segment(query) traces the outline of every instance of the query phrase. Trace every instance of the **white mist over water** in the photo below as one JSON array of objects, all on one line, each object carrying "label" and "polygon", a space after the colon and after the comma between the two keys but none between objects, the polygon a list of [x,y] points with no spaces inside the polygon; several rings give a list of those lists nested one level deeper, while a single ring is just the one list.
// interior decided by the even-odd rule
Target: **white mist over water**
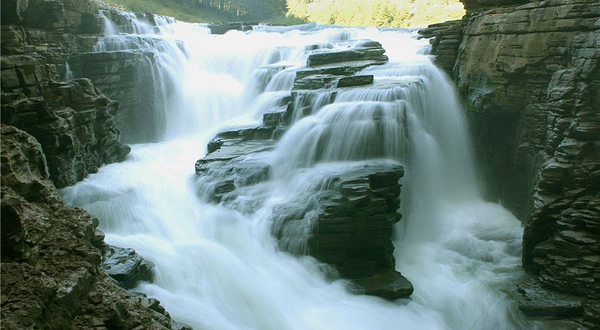
[{"label": "white mist over water", "polygon": [[[199,329],[301,329],[411,329],[519,329],[525,327],[510,297],[520,273],[520,223],[499,205],[483,202],[477,185],[466,124],[452,87],[441,72],[424,55],[427,42],[414,40],[408,32],[370,29],[330,28],[314,24],[292,28],[259,27],[248,33],[232,31],[222,36],[212,36],[204,26],[163,20],[159,29],[148,27],[133,15],[134,28],[122,30],[145,35],[119,34],[119,28],[106,17],[108,37],[100,42],[97,51],[142,48],[156,53],[159,89],[165,92],[155,97],[165,106],[166,130],[164,142],[133,145],[131,153],[123,163],[108,165],[75,186],[60,191],[68,203],[84,208],[98,217],[109,244],[132,248],[156,265],[154,283],[144,283],[134,289],[159,299],[175,319]],[[280,251],[270,229],[275,207],[304,197],[324,173],[381,157],[404,165],[407,173],[403,183],[401,210],[404,216],[397,228],[395,247],[397,267],[416,287],[411,300],[390,301],[349,293],[345,281],[327,281],[318,262],[308,257],[296,257]],[[339,93],[331,105],[329,91],[309,94],[303,104],[312,110],[308,117],[295,113],[295,123],[273,150],[250,156],[267,160],[273,167],[273,179],[242,191],[238,204],[208,204],[198,197],[203,181],[196,182],[193,163],[206,153],[206,144],[219,129],[228,125],[254,123],[267,111],[279,105],[279,100],[291,91],[295,69],[305,64],[307,46],[333,47],[333,42],[351,39],[378,39],[386,49],[391,63],[365,70],[376,77],[374,86]]]}]

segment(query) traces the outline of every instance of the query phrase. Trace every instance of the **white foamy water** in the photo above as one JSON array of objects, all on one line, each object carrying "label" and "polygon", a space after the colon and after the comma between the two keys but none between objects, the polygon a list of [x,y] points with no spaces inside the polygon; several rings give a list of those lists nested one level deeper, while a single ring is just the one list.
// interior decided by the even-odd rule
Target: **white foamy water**
[{"label": "white foamy water", "polygon": [[[158,298],[174,319],[200,329],[328,329],[408,329],[511,329],[534,328],[520,317],[511,296],[520,274],[521,223],[499,205],[483,201],[476,179],[466,122],[452,86],[425,54],[428,42],[415,40],[409,32],[338,28],[316,25],[283,28],[259,27],[248,33],[232,31],[222,36],[211,36],[205,27],[161,18],[158,29],[129,14],[132,28],[118,28],[106,15],[108,36],[95,47],[99,51],[142,49],[156,54],[157,104],[164,108],[166,128],[162,143],[134,145],[126,161],[102,167],[98,173],[61,192],[68,204],[82,207],[99,218],[109,244],[132,248],[156,265],[154,283],[143,283],[133,290]],[[402,220],[397,224],[395,246],[396,267],[415,285],[413,298],[391,302],[378,298],[350,293],[345,281],[326,279],[322,266],[312,258],[293,256],[280,250],[270,231],[279,206],[294,201],[307,201],[325,173],[382,159],[404,165],[407,174],[402,181]],[[241,190],[234,202],[217,205],[203,201],[210,178],[196,179],[193,162],[205,155],[207,142],[224,126],[255,123],[290,93],[296,69],[305,63],[309,45],[325,48],[340,47],[337,42],[352,39],[372,39],[382,42],[391,63],[364,70],[375,77],[375,85],[338,93],[333,101],[328,91],[305,94],[301,105],[310,110],[306,117],[296,109],[293,125],[273,150],[249,156],[269,163],[273,169],[270,180]]]}]

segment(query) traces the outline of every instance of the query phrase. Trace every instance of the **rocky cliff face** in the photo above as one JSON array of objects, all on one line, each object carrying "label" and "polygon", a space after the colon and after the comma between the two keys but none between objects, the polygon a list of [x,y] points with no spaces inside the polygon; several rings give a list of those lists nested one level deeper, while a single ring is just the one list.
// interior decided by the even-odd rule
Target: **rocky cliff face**
[{"label": "rocky cliff face", "polygon": [[1,320],[2,328],[11,329],[36,328],[53,329],[124,328],[181,329],[181,325],[175,324],[156,300],[127,292],[100,269],[104,250],[108,248],[104,245],[102,233],[95,230],[99,222],[82,209],[66,207],[49,178],[48,167],[40,144],[30,135],[12,126],[2,124],[1,168],[2,174],[2,250],[1,277],[2,297]]},{"label": "rocky cliff face", "polygon": [[434,54],[438,54],[438,61],[454,79],[465,101],[472,126],[478,155],[482,163],[490,197],[501,201],[524,221],[523,264],[542,288],[575,295],[583,305],[576,314],[584,325],[593,328],[599,325],[598,309],[600,270],[599,230],[600,220],[600,71],[598,63],[600,56],[600,3],[592,0],[516,1],[465,1],[469,14],[461,21],[435,27],[424,33],[438,36],[434,42]]},{"label": "rocky cliff face", "polygon": [[83,210],[66,206],[55,188],[74,184],[103,165],[124,159],[130,148],[120,143],[120,129],[114,120],[119,108],[116,102],[107,98],[87,79],[77,79],[64,82],[66,57],[90,50],[102,29],[102,21],[90,1],[18,0],[2,0],[2,34],[1,85],[2,114],[1,143],[2,203],[1,326],[7,329],[41,328],[46,329],[128,328],[180,329],[184,327],[172,321],[158,301],[125,291],[139,280],[152,280],[151,267],[131,251],[108,246],[103,243],[103,234],[95,229],[99,222]]},{"label": "rocky cliff face", "polygon": [[102,21],[96,13],[97,9],[88,1],[48,1],[36,0],[26,1],[8,0],[2,2],[2,58],[1,62],[2,78],[2,122],[23,129],[32,135],[41,143],[49,164],[51,179],[58,188],[76,183],[105,164],[123,160],[130,149],[120,143],[120,127],[116,125],[114,120],[119,105],[105,97],[87,80],[76,80],[68,82],[60,82],[65,75],[67,56],[90,50],[102,29]]},{"label": "rocky cliff face", "polygon": [[106,96],[119,102],[120,110],[116,116],[116,121],[127,129],[122,132],[123,141],[129,143],[143,143],[160,141],[164,137],[165,129],[165,100],[175,87],[172,78],[158,62],[157,57],[166,55],[161,53],[177,52],[184,56],[182,44],[175,45],[147,34],[157,29],[157,21],[170,19],[152,14],[125,13],[113,10],[103,10],[102,14],[115,34],[128,32],[132,35],[110,35],[101,37],[93,48],[84,53],[75,54],[69,57],[68,61],[73,77],[89,78]]}]

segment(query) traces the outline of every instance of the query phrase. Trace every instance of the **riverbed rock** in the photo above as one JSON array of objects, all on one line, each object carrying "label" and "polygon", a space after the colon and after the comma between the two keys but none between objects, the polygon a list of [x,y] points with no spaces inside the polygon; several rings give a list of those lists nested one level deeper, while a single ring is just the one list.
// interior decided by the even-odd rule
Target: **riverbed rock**
[{"label": "riverbed rock", "polygon": [[49,177],[46,161],[40,143],[27,133],[12,126],[1,124],[2,135],[0,152],[2,179],[1,197],[2,213],[2,262],[0,266],[2,298],[0,317],[2,328],[11,329],[39,328],[48,329],[86,329],[91,327],[172,329],[171,318],[157,307],[149,308],[139,298],[123,289],[101,269],[102,252],[98,247],[103,245],[102,238],[95,229],[99,221],[83,210],[65,205]]},{"label": "riverbed rock", "polygon": [[137,254],[134,249],[115,247],[117,246],[108,246],[105,250],[102,263],[102,269],[109,275],[118,282],[120,286],[126,289],[130,289],[136,286],[141,281],[153,282],[154,274],[152,269],[154,265]]},{"label": "riverbed rock", "polygon": [[335,64],[346,62],[361,61],[374,61],[385,62],[389,59],[384,55],[385,51],[379,42],[371,41],[367,42],[356,45],[351,45],[346,49],[318,49],[312,52],[308,57],[307,66],[312,67]]},{"label": "riverbed rock", "polygon": [[[444,67],[454,79],[465,102],[475,139],[475,145],[488,185],[488,197],[500,201],[524,221],[523,248],[523,264],[531,276],[547,289],[598,301],[599,286],[600,192],[599,176],[600,162],[600,98],[599,37],[600,3],[592,0],[553,0],[549,1],[518,1],[519,5],[510,5],[511,1],[464,1],[469,13],[458,26],[462,26],[462,35],[457,53],[448,48],[439,54],[443,63],[455,63]],[[588,314],[585,303],[577,322],[583,324],[582,317]],[[600,324],[587,323],[586,328],[598,328]]]}]

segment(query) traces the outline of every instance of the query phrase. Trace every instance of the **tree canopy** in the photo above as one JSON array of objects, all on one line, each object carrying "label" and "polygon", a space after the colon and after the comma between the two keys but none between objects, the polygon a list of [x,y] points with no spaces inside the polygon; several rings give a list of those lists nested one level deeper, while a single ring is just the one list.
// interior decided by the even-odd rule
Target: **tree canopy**
[{"label": "tree canopy", "polygon": [[428,24],[461,18],[464,14],[464,9],[459,0],[287,0],[288,14],[310,21],[334,24],[361,26],[396,26],[405,27],[424,26]]}]

